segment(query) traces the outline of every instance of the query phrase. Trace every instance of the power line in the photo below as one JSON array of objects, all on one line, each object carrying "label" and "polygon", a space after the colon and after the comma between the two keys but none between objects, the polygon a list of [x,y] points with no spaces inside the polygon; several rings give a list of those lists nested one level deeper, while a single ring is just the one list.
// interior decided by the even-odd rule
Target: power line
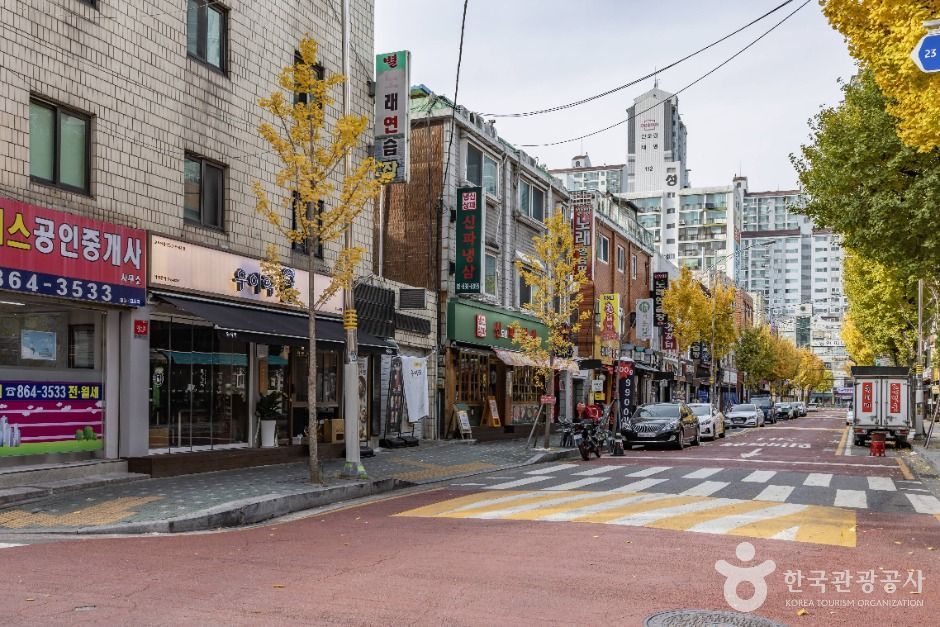
[{"label": "power line", "polygon": [[566,104],[539,110],[516,113],[482,113],[481,115],[488,117],[526,117],[549,113],[575,107],[612,94],[637,84],[664,71],[672,68],[704,52],[752,26],[786,6],[795,0],[786,0],[769,11],[719,39],[663,67],[636,79],[601,93],[576,101]]},{"label": "power line", "polygon": [[[802,4],[752,41],[704,74],[675,92],[673,95],[678,95],[700,82],[738,57],[789,19],[812,1],[806,0]],[[580,136],[548,143],[532,144],[519,144],[520,147],[528,148],[539,147],[548,147],[566,144],[597,135],[632,121],[638,116],[650,111],[663,103],[657,103],[620,121],[605,127]]]},{"label": "power line", "polygon": [[460,71],[462,60],[466,19],[469,0],[464,0],[461,27],[456,74],[454,97],[452,105],[451,124],[451,132],[448,143],[447,154],[443,175],[442,188],[442,195],[446,185],[448,172],[450,163],[453,140],[456,133],[456,115],[460,77]]}]

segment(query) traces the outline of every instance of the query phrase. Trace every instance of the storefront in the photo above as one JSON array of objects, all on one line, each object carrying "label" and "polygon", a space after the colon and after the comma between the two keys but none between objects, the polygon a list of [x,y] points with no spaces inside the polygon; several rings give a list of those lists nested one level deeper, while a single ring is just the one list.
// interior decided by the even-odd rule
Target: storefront
[{"label": "storefront", "polygon": [[[532,424],[540,409],[540,399],[545,390],[538,382],[534,365],[526,356],[519,352],[517,344],[513,343],[513,325],[517,323],[523,332],[546,339],[548,331],[543,324],[527,316],[485,304],[454,298],[449,301],[447,326],[449,345],[447,350],[446,369],[445,406],[451,413],[456,404],[467,410],[475,435],[493,427],[480,426],[487,416],[491,399],[496,405],[503,431],[515,432],[516,427]],[[563,369],[577,371],[577,367],[569,360],[563,360],[559,362]],[[557,372],[555,390],[559,390]]]},{"label": "storefront", "polygon": [[62,462],[95,457],[117,458],[127,452],[118,437],[122,390],[131,383],[119,364],[133,341],[135,309],[144,304],[146,296],[147,244],[146,232],[0,198],[0,465]]},{"label": "storefront", "polygon": [[[285,266],[283,279],[297,291],[300,305],[286,306],[279,300],[271,277],[266,275],[259,260],[155,236],[151,240],[152,271],[150,281],[149,376],[147,446],[150,454],[222,449],[262,445],[261,420],[274,421],[273,442],[280,446],[300,445],[307,429],[310,398],[308,384],[309,361],[308,318],[305,308],[309,295],[307,272]],[[345,440],[342,400],[345,335],[341,322],[343,296],[341,292],[326,300],[317,316],[316,388],[317,442],[337,445],[337,453]],[[380,363],[376,356],[390,349],[386,340],[359,331],[359,350],[361,403],[359,440],[367,440],[374,431],[372,381]],[[321,296],[331,279],[319,274],[315,279],[317,294]]]}]

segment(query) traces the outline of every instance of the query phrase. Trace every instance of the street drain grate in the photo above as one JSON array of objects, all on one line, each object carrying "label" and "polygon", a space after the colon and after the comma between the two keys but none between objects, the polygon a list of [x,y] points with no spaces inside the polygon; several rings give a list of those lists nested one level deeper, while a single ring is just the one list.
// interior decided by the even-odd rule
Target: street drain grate
[{"label": "street drain grate", "polygon": [[762,617],[736,612],[686,609],[660,612],[648,617],[644,623],[644,627],[786,627],[781,624]]}]

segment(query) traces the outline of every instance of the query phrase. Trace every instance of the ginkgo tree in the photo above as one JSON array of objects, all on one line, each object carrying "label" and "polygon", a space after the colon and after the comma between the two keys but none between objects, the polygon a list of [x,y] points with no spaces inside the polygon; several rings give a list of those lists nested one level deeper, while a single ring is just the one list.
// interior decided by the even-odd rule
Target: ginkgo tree
[{"label": "ginkgo tree", "polygon": [[[513,342],[534,364],[536,380],[544,385],[548,396],[554,395],[554,372],[558,367],[558,358],[571,355],[573,347],[571,335],[578,332],[590,313],[580,309],[583,298],[582,286],[586,281],[586,271],[578,268],[573,243],[572,227],[562,211],[558,211],[546,221],[547,232],[533,237],[534,254],[529,257],[529,265],[517,262],[517,270],[527,286],[531,288],[531,300],[521,308],[547,327],[547,339],[522,332],[519,322],[513,323]],[[549,448],[551,419],[546,419],[544,435],[544,447]]]},{"label": "ginkgo tree", "polygon": [[317,43],[307,37],[299,42],[299,56],[295,63],[283,68],[277,82],[280,88],[259,100],[259,105],[269,116],[258,128],[259,135],[268,143],[280,162],[275,181],[278,191],[271,194],[260,181],[255,183],[256,209],[287,243],[300,245],[308,250],[308,300],[302,303],[300,291],[283,269],[279,253],[283,246],[273,242],[267,246],[263,268],[282,302],[307,306],[309,316],[309,338],[307,387],[308,407],[309,474],[312,484],[322,481],[317,449],[316,330],[315,312],[339,291],[351,289],[354,273],[364,251],[361,246],[340,247],[333,264],[331,283],[319,296],[315,288],[316,257],[312,252],[322,245],[337,241],[344,236],[364,207],[378,196],[381,187],[392,175],[383,173],[380,164],[370,157],[364,158],[347,170],[340,165],[361,146],[369,123],[367,116],[347,115],[331,121],[329,112],[334,102],[331,93],[347,79],[338,73],[321,79],[317,70]]},{"label": "ginkgo tree", "polygon": [[700,283],[695,279],[689,268],[683,267],[677,280],[671,282],[663,296],[663,309],[673,327],[673,332],[680,354],[684,354],[692,344],[702,340],[706,329],[710,323],[708,298]]}]

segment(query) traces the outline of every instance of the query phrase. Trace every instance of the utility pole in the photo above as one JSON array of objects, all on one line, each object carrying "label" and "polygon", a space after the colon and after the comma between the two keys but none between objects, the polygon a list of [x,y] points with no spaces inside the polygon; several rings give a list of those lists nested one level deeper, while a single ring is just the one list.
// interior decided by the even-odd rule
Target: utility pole
[{"label": "utility pole", "polygon": [[915,396],[916,404],[915,423],[914,427],[915,435],[924,435],[924,401],[923,378],[924,365],[923,358],[923,346],[924,342],[923,331],[923,297],[924,283],[923,279],[919,279],[918,283],[917,338],[917,346],[915,370],[916,382],[916,389]]},{"label": "utility pole", "polygon": [[[342,477],[364,479],[368,478],[360,457],[359,418],[360,409],[359,398],[359,379],[357,317],[353,285],[344,292],[344,307],[343,324],[346,335],[343,376],[343,408],[346,455]],[[342,71],[346,78],[343,84],[343,116],[348,116],[351,111],[350,14],[350,0],[342,0]],[[353,234],[353,223],[345,231],[344,244],[347,249],[354,247]],[[347,150],[344,161],[344,178],[351,172],[352,152]],[[316,355],[311,355],[310,359],[316,359]]]}]

